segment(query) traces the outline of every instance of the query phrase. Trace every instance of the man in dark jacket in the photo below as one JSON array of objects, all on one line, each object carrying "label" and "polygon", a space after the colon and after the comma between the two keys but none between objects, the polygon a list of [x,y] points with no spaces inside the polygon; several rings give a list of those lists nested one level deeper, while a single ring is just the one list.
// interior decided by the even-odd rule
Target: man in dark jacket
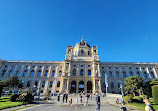
[{"label": "man in dark jacket", "polygon": [[100,95],[98,94],[97,93],[96,99],[97,107],[96,111],[98,111],[99,110],[100,111]]},{"label": "man in dark jacket", "polygon": [[63,97],[63,104],[66,96],[66,95],[64,92]]},{"label": "man in dark jacket", "polygon": [[68,94],[65,94],[66,98],[66,102],[67,104]]}]

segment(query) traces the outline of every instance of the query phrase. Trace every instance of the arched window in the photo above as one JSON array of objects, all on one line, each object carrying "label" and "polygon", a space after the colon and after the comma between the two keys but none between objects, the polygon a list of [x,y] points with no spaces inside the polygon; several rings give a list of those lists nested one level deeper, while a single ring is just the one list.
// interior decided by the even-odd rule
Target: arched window
[{"label": "arched window", "polygon": [[11,70],[10,69],[9,74],[10,77],[13,76],[13,70]]},{"label": "arched window", "polygon": [[51,81],[49,85],[50,89],[52,87],[53,81]]},{"label": "arched window", "polygon": [[88,72],[88,76],[91,76],[91,70],[89,68]]},{"label": "arched window", "polygon": [[57,82],[57,87],[60,87],[60,81]]},{"label": "arched window", "polygon": [[20,72],[20,70],[17,70],[16,72],[16,76],[19,76]]},{"label": "arched window", "polygon": [[59,77],[63,76],[62,75],[62,71],[59,71]]},{"label": "arched window", "polygon": [[42,86],[44,89],[45,85],[45,81],[42,82]]},{"label": "arched window", "polygon": [[140,76],[140,72],[138,70],[136,74],[138,75],[136,76]]},{"label": "arched window", "polygon": [[101,76],[104,77],[105,77],[105,71],[102,71]]},{"label": "arched window", "polygon": [[37,74],[37,77],[41,77],[41,70],[39,70]]},{"label": "arched window", "polygon": [[52,77],[56,76],[55,75],[55,71],[53,69],[52,73]]},{"label": "arched window", "polygon": [[114,83],[112,82],[111,81],[110,85],[113,90],[114,87]]},{"label": "arched window", "polygon": [[30,77],[34,77],[34,70],[32,70],[30,74]]},{"label": "arched window", "polygon": [[133,76],[133,72],[131,70],[130,72],[130,76]]},{"label": "arched window", "polygon": [[38,83],[38,81],[35,81],[35,84],[34,84],[37,89]]},{"label": "arched window", "polygon": [[4,76],[6,72],[6,70],[3,70],[1,76]]},{"label": "arched window", "polygon": [[117,70],[116,72],[116,76],[118,79],[119,75],[119,72]]},{"label": "arched window", "polygon": [[31,82],[29,80],[27,83],[27,87],[30,87]]},{"label": "arched window", "polygon": [[118,82],[118,90],[120,87],[120,82]]},{"label": "arched window", "polygon": [[27,75],[27,71],[26,69],[23,73],[23,77],[26,77]]},{"label": "arched window", "polygon": [[113,72],[109,71],[109,78],[110,78],[114,77],[112,75],[112,73]]},{"label": "arched window", "polygon": [[84,50],[82,48],[81,52],[82,56],[84,54]]},{"label": "arched window", "polygon": [[90,52],[88,50],[88,55],[90,55]]},{"label": "arched window", "polygon": [[126,73],[127,72],[123,71],[123,78],[124,78],[128,77],[126,75]]},{"label": "arched window", "polygon": [[80,76],[83,76],[84,75],[83,70],[82,68],[80,71]]},{"label": "arched window", "polygon": [[146,78],[149,76],[147,76],[147,72],[144,72],[143,74],[145,79]]},{"label": "arched window", "polygon": [[76,77],[76,69],[73,69],[72,73],[74,77],[75,75]]},{"label": "arched window", "polygon": [[152,79],[156,77],[155,76],[153,72],[150,73]]},{"label": "arched window", "polygon": [[47,77],[48,71],[47,69],[44,74],[44,77]]}]

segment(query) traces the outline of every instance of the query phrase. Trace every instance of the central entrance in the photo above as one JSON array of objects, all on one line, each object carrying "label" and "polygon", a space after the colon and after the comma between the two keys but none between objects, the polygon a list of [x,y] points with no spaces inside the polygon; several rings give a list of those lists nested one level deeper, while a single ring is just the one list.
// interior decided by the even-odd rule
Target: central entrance
[{"label": "central entrance", "polygon": [[85,82],[81,81],[79,83],[79,93],[84,91],[84,83]]},{"label": "central entrance", "polygon": [[76,93],[76,81],[72,81],[71,84],[71,88],[70,93]]}]

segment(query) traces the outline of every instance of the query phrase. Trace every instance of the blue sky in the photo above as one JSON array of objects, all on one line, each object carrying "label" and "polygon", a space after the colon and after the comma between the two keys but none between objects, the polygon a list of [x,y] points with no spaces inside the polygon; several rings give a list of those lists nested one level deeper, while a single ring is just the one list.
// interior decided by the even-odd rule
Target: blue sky
[{"label": "blue sky", "polygon": [[85,41],[89,43],[92,46],[97,45],[99,49],[100,61],[111,62],[158,62],[158,41],[158,0],[0,0],[0,59],[7,60],[34,60],[57,61],[63,61],[66,51],[66,47],[69,45],[74,45],[81,40],[83,34]]}]

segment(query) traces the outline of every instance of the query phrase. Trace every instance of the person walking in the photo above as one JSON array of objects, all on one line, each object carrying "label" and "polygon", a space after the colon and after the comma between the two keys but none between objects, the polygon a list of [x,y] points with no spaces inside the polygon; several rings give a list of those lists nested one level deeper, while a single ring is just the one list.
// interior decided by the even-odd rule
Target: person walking
[{"label": "person walking", "polygon": [[96,100],[97,106],[96,111],[100,111],[100,95],[98,94],[96,94]]},{"label": "person walking", "polygon": [[92,101],[92,92],[90,96],[90,97]]},{"label": "person walking", "polygon": [[68,99],[68,94],[65,94],[66,98],[66,104]]},{"label": "person walking", "polygon": [[149,99],[144,99],[145,105],[146,103],[145,110],[146,111],[155,111],[152,105],[150,104]]},{"label": "person walking", "polygon": [[65,92],[63,95],[63,102],[64,104],[65,96]]},{"label": "person walking", "polygon": [[72,107],[72,97],[70,101],[71,105]]},{"label": "person walking", "polygon": [[86,97],[86,105],[88,105],[88,97]]},{"label": "person walking", "polygon": [[57,99],[58,103],[60,103],[60,94],[58,94]]},{"label": "person walking", "polygon": [[22,94],[22,100],[24,105],[26,106],[27,98],[27,93],[26,92]]},{"label": "person walking", "polygon": [[80,101],[82,104],[82,94],[80,97]]},{"label": "person walking", "polygon": [[127,111],[127,109],[124,102],[123,101],[121,109],[124,111]]}]

